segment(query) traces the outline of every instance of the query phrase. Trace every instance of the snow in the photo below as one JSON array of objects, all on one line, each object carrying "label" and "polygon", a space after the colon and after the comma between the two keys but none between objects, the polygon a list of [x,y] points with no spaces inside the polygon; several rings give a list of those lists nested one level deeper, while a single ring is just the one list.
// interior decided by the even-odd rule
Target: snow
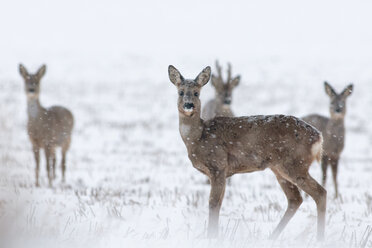
[{"label": "snow", "polygon": [[[296,1],[183,1],[77,1],[15,0],[2,3],[0,10],[0,142],[0,247],[9,242],[19,247],[297,247],[329,247],[372,246],[372,204],[371,179],[372,171],[372,130],[371,121],[372,63],[371,1],[312,1],[307,3]],[[279,114],[302,116],[313,113],[329,116],[329,98],[324,91],[323,83],[326,79],[339,91],[352,81],[355,89],[347,101],[345,148],[339,165],[339,199],[333,199],[334,191],[330,173],[327,185],[328,191],[326,237],[324,244],[316,242],[316,208],[312,199],[304,197],[304,202],[276,242],[267,239],[286,210],[287,201],[273,173],[266,171],[233,176],[226,190],[220,217],[220,239],[206,240],[209,192],[205,176],[193,168],[179,133],[176,91],[168,78],[167,65],[174,64],[186,78],[195,78],[206,65],[214,65],[215,58],[221,63],[232,62],[233,72],[241,75],[241,82],[233,93],[232,110],[236,115]],[[53,189],[48,188],[44,157],[41,161],[41,188],[34,187],[34,160],[26,130],[27,106],[23,80],[18,71],[18,63],[23,63],[31,73],[45,62],[48,70],[41,82],[40,102],[43,106],[62,105],[73,111],[75,122],[71,148],[67,156],[66,184],[62,184],[59,165]],[[201,91],[202,106],[215,94],[210,84]],[[320,165],[314,164],[309,172],[320,182]]]}]

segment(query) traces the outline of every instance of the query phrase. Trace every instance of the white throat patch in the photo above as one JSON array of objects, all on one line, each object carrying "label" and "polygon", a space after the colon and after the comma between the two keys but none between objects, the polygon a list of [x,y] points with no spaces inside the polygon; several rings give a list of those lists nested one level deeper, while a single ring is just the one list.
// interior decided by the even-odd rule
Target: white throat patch
[{"label": "white throat patch", "polygon": [[181,124],[179,129],[182,137],[188,137],[190,133],[191,127],[190,125],[182,124]]},{"label": "white throat patch", "polygon": [[28,103],[28,104],[27,108],[29,116],[33,118],[37,118],[39,113],[39,107],[37,101],[31,100]]}]

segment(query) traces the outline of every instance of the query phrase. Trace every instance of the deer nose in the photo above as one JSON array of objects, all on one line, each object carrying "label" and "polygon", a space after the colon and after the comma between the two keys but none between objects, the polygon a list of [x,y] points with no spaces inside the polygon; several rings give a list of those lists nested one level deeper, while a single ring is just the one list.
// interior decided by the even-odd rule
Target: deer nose
[{"label": "deer nose", "polygon": [[185,108],[183,109],[193,109],[194,108],[194,104],[192,103],[185,103],[183,107]]},{"label": "deer nose", "polygon": [[231,104],[231,97],[227,95],[226,95],[224,99],[224,104]]},{"label": "deer nose", "polygon": [[35,89],[31,88],[29,90],[30,93],[34,93],[35,91]]},{"label": "deer nose", "polygon": [[341,113],[342,112],[341,108],[336,108],[335,112],[337,113]]}]

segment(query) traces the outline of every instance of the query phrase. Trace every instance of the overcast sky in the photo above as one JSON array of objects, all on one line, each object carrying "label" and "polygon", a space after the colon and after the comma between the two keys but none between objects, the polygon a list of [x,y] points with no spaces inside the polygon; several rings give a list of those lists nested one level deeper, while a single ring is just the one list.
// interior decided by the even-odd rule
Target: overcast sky
[{"label": "overcast sky", "polygon": [[168,0],[162,1],[83,1],[69,0],[59,1],[37,0],[13,0],[0,3],[0,60],[16,63],[20,60],[37,61],[46,60],[63,54],[69,57],[73,64],[73,58],[91,56],[92,60],[104,60],[106,55],[111,58],[123,54],[129,54],[150,56],[155,60],[164,58],[180,61],[180,58],[207,58],[222,57],[228,59],[242,58],[279,57],[284,58],[294,56],[302,58],[372,59],[372,1],[261,1],[208,1],[190,0],[181,2]]}]

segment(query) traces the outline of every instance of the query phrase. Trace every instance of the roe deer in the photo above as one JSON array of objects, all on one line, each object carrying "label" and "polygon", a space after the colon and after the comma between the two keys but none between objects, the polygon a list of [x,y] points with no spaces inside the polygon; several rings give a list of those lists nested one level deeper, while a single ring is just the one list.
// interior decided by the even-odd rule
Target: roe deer
[{"label": "roe deer", "polygon": [[315,114],[309,115],[302,118],[303,120],[312,125],[322,132],[324,139],[323,154],[321,163],[322,171],[322,185],[325,186],[326,182],[328,165],[330,164],[332,169],[332,173],[335,190],[335,198],[338,198],[338,185],[337,181],[338,163],[341,153],[344,147],[345,132],[344,123],[344,119],[346,111],[346,100],[353,90],[353,85],[351,84],[346,87],[340,94],[337,94],[333,88],[326,82],[324,82],[325,90],[330,98],[330,118]]},{"label": "roe deer", "polygon": [[62,170],[62,182],[65,182],[66,160],[66,153],[69,148],[71,140],[71,135],[74,121],[72,113],[64,107],[57,106],[53,106],[49,108],[45,108],[39,103],[40,81],[46,71],[46,66],[44,65],[40,67],[36,74],[29,74],[24,66],[20,63],[19,68],[20,73],[24,79],[25,83],[25,90],[27,98],[28,124],[27,129],[30,140],[32,144],[36,165],[35,171],[36,181],[36,186],[39,186],[39,153],[40,149],[44,149],[46,158],[46,166],[49,182],[49,186],[52,186],[52,181],[55,177],[55,165],[56,161],[55,152],[56,147],[61,147],[62,151],[62,160],[61,164]]},{"label": "roe deer", "polygon": [[214,237],[218,235],[219,214],[225,190],[226,178],[238,173],[245,173],[264,170],[269,167],[275,175],[288,200],[287,210],[271,236],[273,239],[277,238],[302,203],[302,198],[298,188],[302,189],[312,197],[316,203],[318,215],[317,220],[317,239],[323,239],[325,226],[326,196],[326,190],[311,177],[308,171],[310,166],[314,160],[320,160],[322,149],[322,135],[314,128],[296,117],[280,115],[240,117],[217,117],[206,122],[200,118],[201,103],[199,98],[200,90],[209,80],[212,68],[207,67],[193,80],[185,79],[175,67],[170,65],[168,69],[170,81],[177,87],[178,95],[179,129],[182,139],[186,146],[189,158],[196,169],[209,177],[211,186],[209,205],[208,237]]},{"label": "roe deer", "polygon": [[212,119],[217,116],[233,117],[234,115],[230,107],[232,99],[232,90],[238,85],[240,81],[240,77],[239,75],[232,79],[231,74],[231,65],[229,62],[227,72],[228,76],[226,81],[223,80],[222,75],[222,71],[221,67],[216,60],[217,77],[213,73],[211,81],[215,89],[215,98],[207,102],[202,112],[202,120],[208,120]]}]

